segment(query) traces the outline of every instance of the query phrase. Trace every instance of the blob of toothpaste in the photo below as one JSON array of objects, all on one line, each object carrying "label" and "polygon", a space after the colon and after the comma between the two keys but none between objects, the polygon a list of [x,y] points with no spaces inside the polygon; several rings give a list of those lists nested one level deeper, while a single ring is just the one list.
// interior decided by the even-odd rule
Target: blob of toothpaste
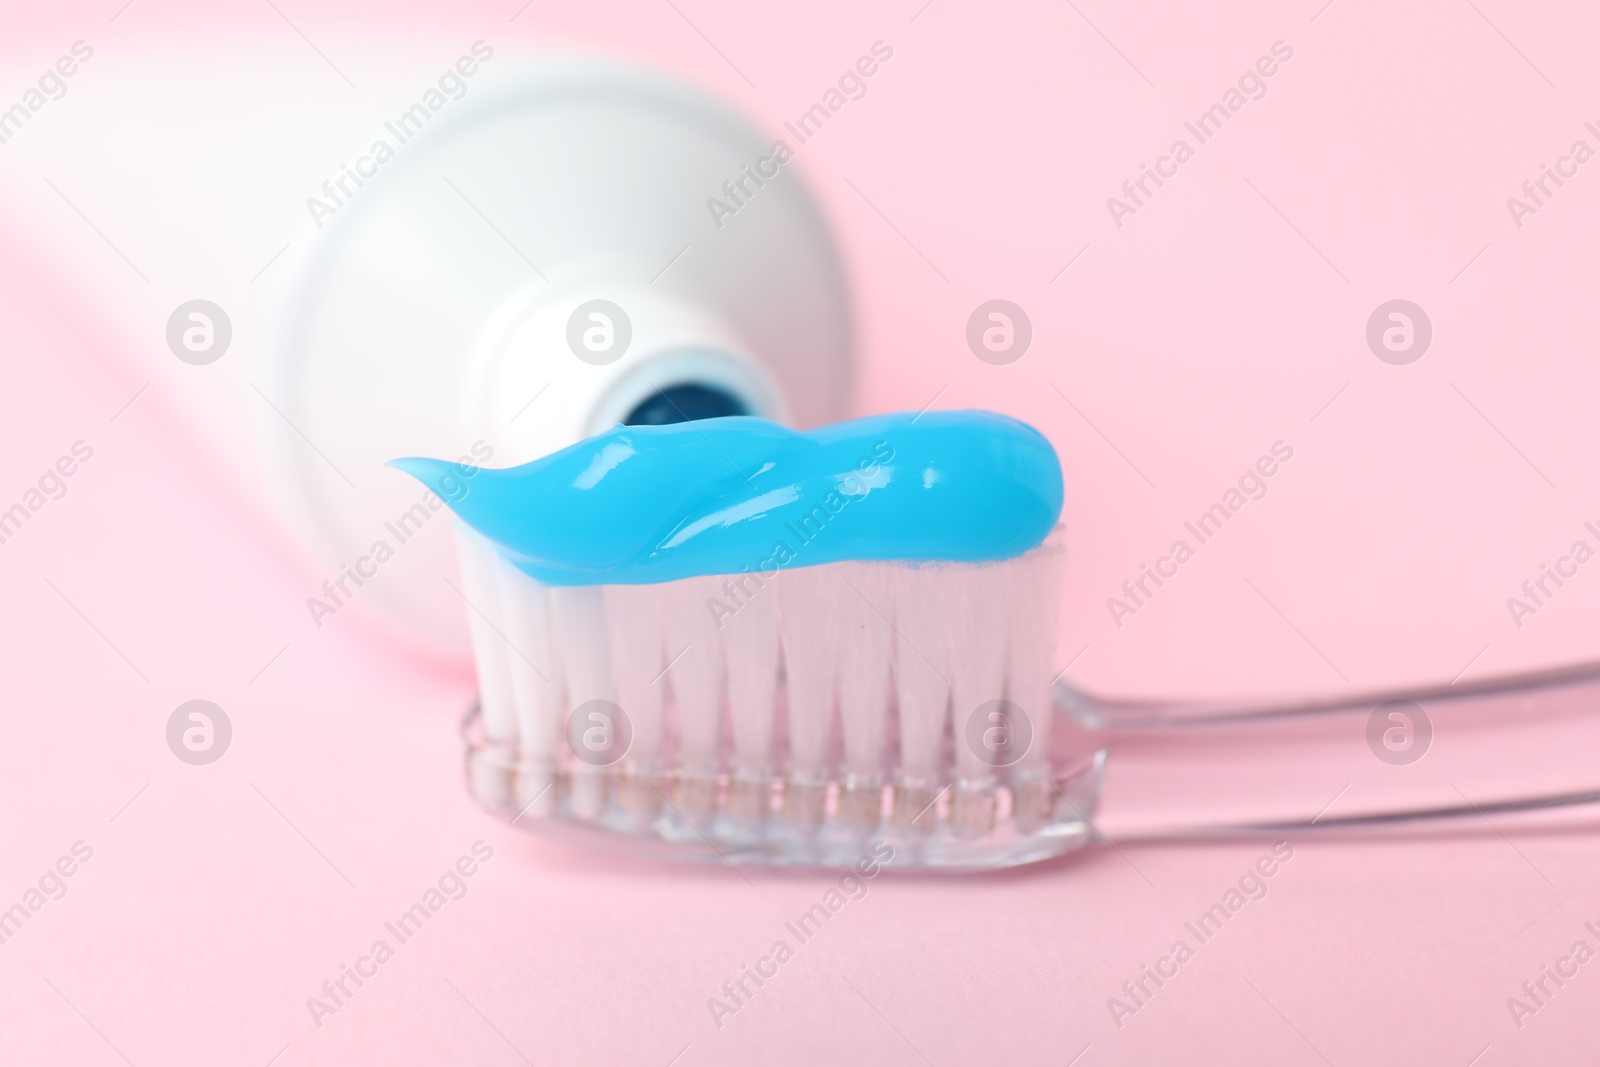
[{"label": "blob of toothpaste", "polygon": [[881,415],[799,432],[759,418],[731,417],[657,426],[621,426],[519,467],[486,470],[430,458],[400,458],[389,464],[416,477],[445,500],[463,521],[493,542],[518,567],[545,585],[646,584],[704,575],[758,572],[855,560],[923,562],[983,562],[1013,558],[1040,544],[1058,522],[1064,493],[1056,451],[1041,433],[1019,420],[984,411]]}]

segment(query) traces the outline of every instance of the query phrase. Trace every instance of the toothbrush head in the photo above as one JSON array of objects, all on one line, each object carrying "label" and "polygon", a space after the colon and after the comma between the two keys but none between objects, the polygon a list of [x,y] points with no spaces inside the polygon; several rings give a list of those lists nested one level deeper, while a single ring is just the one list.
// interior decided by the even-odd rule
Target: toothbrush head
[{"label": "toothbrush head", "polygon": [[480,703],[468,722],[470,784],[479,801],[522,824],[580,828],[665,855],[758,863],[846,866],[881,845],[900,869],[984,869],[1040,860],[1087,843],[1100,760],[1053,716],[1050,681],[1063,553],[1060,466],[1049,443],[1029,426],[984,411],[870,417],[802,434],[756,418],[726,418],[671,426],[621,427],[517,468],[493,471],[417,458],[394,462],[444,497],[460,518],[458,541],[480,683]]},{"label": "toothbrush head", "polygon": [[894,871],[985,870],[1044,860],[1090,843],[1102,758],[1051,706],[1050,677],[1063,549],[1060,529],[1020,557],[995,563],[917,564],[861,561],[691,577],[658,584],[545,586],[529,576],[480,535],[461,525],[459,539],[466,597],[473,611],[481,697],[464,724],[469,789],[481,804],[516,824],[663,858],[780,866],[847,867],[872,854]]}]

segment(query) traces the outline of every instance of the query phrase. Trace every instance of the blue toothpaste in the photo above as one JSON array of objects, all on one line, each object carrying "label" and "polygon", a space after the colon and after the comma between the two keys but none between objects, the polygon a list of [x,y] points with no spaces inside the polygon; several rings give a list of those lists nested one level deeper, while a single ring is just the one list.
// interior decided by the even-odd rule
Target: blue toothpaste
[{"label": "blue toothpaste", "polygon": [[1064,494],[1056,451],[1042,434],[1020,421],[983,411],[879,415],[801,432],[758,418],[732,417],[658,426],[621,426],[525,465],[492,470],[428,458],[397,459],[391,465],[420,479],[527,574],[548,585],[636,584],[857,560],[984,562],[1014,557],[1038,545],[1058,522]]}]

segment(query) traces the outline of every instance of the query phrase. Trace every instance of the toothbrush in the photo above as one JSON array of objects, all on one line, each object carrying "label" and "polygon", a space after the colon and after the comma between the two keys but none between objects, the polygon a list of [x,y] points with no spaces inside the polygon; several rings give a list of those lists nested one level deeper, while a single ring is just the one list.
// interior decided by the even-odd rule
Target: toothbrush
[{"label": "toothbrush", "polygon": [[[1059,469],[1044,439],[1019,423],[979,412],[885,417],[800,434],[753,418],[616,430],[521,468],[452,479],[457,465],[409,459],[395,464],[451,493],[480,682],[479,703],[465,722],[470,790],[491,811],[673,857],[777,865],[845,866],[885,842],[899,870],[979,870],[1035,862],[1091,845],[1245,836],[1466,830],[1502,834],[1514,827],[1560,825],[1600,813],[1600,777],[1588,757],[1600,740],[1600,664],[1471,683],[1297,704],[1162,704],[1094,699],[1051,677],[1062,576]],[[806,506],[818,498],[835,503],[828,514]]]}]

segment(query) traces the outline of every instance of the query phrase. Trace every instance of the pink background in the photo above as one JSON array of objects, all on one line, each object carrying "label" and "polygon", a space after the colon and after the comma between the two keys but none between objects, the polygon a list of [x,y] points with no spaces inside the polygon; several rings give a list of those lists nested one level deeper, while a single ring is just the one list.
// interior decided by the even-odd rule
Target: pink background
[{"label": "pink background", "polygon": [[[223,303],[247,338],[256,276],[300,202],[255,198],[268,179],[306,172],[368,113],[426,80],[480,37],[504,54],[569,45],[640,59],[717,90],[772,129],[802,111],[879,38],[896,56],[803,153],[798,165],[834,219],[860,301],[861,411],[988,406],[1032,420],[1055,440],[1066,468],[1071,557],[1058,661],[1077,685],[1115,694],[1339,693],[1592,657],[1600,577],[1586,569],[1519,629],[1504,602],[1600,517],[1600,482],[1588,434],[1600,381],[1591,353],[1600,163],[1591,163],[1519,230],[1504,203],[1600,118],[1594,17],[1576,5],[1235,3],[1224,13],[1175,5],[810,5],[786,9],[714,2],[396,4],[231,4],[102,0],[0,19],[1,107],[79,38],[97,55],[0,154],[0,303],[6,376],[0,395],[0,506],[8,506],[80,438],[95,456],[0,552],[7,743],[0,751],[0,907],[13,901],[80,838],[95,855],[0,953],[0,1061],[36,1063],[536,1063],[965,1062],[1076,1063],[1575,1063],[1593,1060],[1600,963],[1589,964],[1519,1031],[1504,1002],[1600,921],[1593,839],[1566,835],[1375,843],[1308,841],[1242,914],[1119,1030],[1105,1004],[1264,852],[1265,845],[1105,850],[1041,870],[980,879],[879,879],[720,1031],[705,1004],[831,884],[825,875],[668,869],[598,858],[507,830],[474,810],[461,789],[455,720],[472,693],[468,677],[407,662],[352,616],[313,631],[302,604],[318,583],[210,449],[191,412],[211,377],[166,355],[161,329],[173,306],[198,294]],[[1104,602],[1280,438],[1296,457],[1148,607],[1118,630]],[[480,837],[495,859],[339,1013],[315,1028],[304,1003]],[[1295,56],[1139,213],[1114,227],[1104,203],[1280,39]],[[214,767],[179,764],[162,737],[171,709],[196,696],[219,702],[234,721],[233,749]],[[1022,304],[1035,326],[1032,350],[1006,368],[979,363],[962,340],[968,314],[994,296]],[[1410,367],[1380,363],[1363,341],[1368,314],[1393,297],[1417,301],[1433,319],[1433,348]],[[219,100],[206,79],[248,65],[261,92]],[[137,103],[152,84],[172,93],[161,109]]]}]

